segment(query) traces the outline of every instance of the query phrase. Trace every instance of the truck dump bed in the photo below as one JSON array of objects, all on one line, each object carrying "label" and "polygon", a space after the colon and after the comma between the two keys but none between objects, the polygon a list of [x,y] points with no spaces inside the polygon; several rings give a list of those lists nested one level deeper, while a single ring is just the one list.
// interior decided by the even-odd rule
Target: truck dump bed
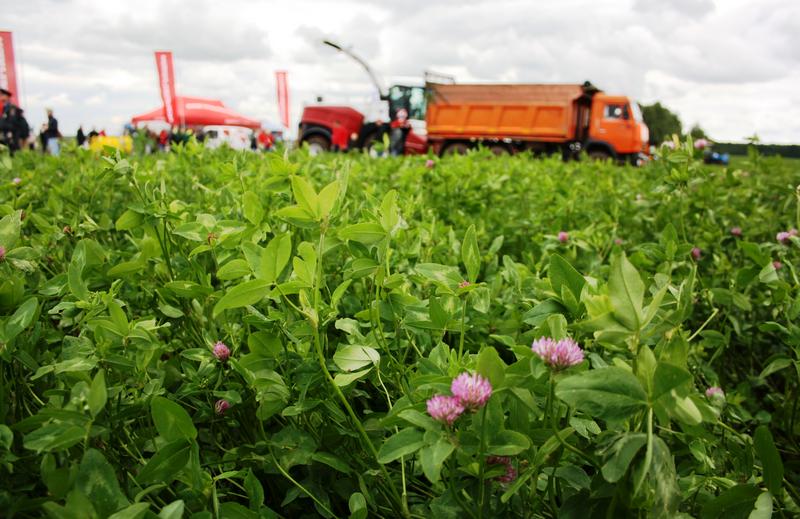
[{"label": "truck dump bed", "polygon": [[432,139],[503,138],[559,142],[571,139],[575,135],[577,100],[584,95],[583,86],[575,84],[439,84],[429,83],[427,87],[429,94],[426,117],[428,138]]}]

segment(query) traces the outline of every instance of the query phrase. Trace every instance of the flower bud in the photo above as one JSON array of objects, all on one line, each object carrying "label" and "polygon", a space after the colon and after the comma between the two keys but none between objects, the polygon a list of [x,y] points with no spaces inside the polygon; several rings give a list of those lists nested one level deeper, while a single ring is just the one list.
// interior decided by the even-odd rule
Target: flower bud
[{"label": "flower bud", "polygon": [[214,344],[213,353],[216,358],[221,362],[227,362],[231,354],[230,350],[227,345],[220,341]]},{"label": "flower bud", "polygon": [[451,391],[453,394],[465,408],[474,411],[484,406],[491,396],[493,390],[490,382],[479,374],[470,374],[465,372],[454,379],[451,384]]},{"label": "flower bud", "polygon": [[571,338],[565,338],[558,340],[548,337],[542,337],[534,341],[531,348],[552,370],[559,371],[581,363],[584,359],[584,355],[583,351],[577,343]]},{"label": "flower bud", "polygon": [[219,399],[215,404],[215,410],[216,414],[220,415],[224,415],[225,412],[231,407],[230,403],[223,399]]},{"label": "flower bud", "polygon": [[489,456],[486,460],[486,465],[504,465],[506,473],[493,479],[504,484],[512,483],[517,477],[517,472],[512,463],[511,459],[506,456]]},{"label": "flower bud", "polygon": [[450,426],[464,411],[464,407],[457,397],[441,395],[437,395],[426,401],[427,413],[434,419]]},{"label": "flower bud", "polygon": [[716,386],[708,387],[705,393],[706,397],[715,405],[720,407],[724,405],[726,401],[726,397],[724,391],[720,387]]}]

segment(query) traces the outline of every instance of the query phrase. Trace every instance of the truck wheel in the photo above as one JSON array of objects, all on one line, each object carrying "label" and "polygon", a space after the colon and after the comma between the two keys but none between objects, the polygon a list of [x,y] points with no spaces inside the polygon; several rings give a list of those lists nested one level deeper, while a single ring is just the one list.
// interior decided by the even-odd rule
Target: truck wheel
[{"label": "truck wheel", "polygon": [[602,149],[593,149],[588,152],[589,159],[596,161],[605,161],[611,158],[611,156],[606,150]]},{"label": "truck wheel", "polygon": [[467,144],[462,142],[454,142],[446,145],[442,152],[442,156],[458,154],[459,155],[465,155],[469,149]]},{"label": "truck wheel", "polygon": [[330,143],[328,139],[321,135],[313,135],[309,137],[302,141],[308,145],[309,155],[314,156],[319,155],[319,154],[330,150]]},{"label": "truck wheel", "polygon": [[493,144],[488,148],[491,153],[496,156],[509,155],[510,152],[507,146],[500,144]]}]

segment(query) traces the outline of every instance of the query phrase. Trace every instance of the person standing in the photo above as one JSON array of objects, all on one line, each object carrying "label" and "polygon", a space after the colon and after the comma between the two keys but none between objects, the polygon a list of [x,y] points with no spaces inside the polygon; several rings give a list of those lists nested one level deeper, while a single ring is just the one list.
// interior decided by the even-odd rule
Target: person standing
[{"label": "person standing", "polygon": [[18,129],[19,112],[20,110],[17,106],[11,105],[7,115],[5,117],[4,141],[9,150],[12,155],[19,150]]},{"label": "person standing", "polygon": [[259,148],[263,151],[269,151],[272,147],[274,141],[271,134],[267,132],[263,130],[259,130],[258,136],[258,140]]},{"label": "person standing", "polygon": [[76,138],[76,142],[78,147],[82,147],[83,145],[86,141],[86,135],[85,135],[83,130],[82,125],[80,125],[77,131]]},{"label": "person standing", "polygon": [[159,151],[167,151],[169,143],[169,134],[166,129],[162,129],[158,137],[158,145]]},{"label": "person standing", "polygon": [[26,144],[30,136],[30,128],[28,122],[24,116],[24,110],[17,107],[16,112],[16,116],[13,121],[13,131],[15,143],[18,150],[23,150],[26,148]]},{"label": "person standing", "polygon": [[12,92],[4,88],[0,88],[0,103],[2,103],[2,111],[0,111],[0,144],[7,145],[13,154],[14,148],[14,122],[16,106],[11,103]]},{"label": "person standing", "polygon": [[46,109],[47,117],[47,126],[45,131],[44,140],[46,144],[46,148],[49,153],[54,156],[58,156],[60,153],[60,146],[59,139],[61,135],[58,129],[58,121],[53,115],[52,109],[48,108]]},{"label": "person standing", "polygon": [[39,143],[39,147],[42,154],[46,154],[47,150],[46,146],[47,146],[46,136],[47,124],[45,123],[41,125],[38,136]]},{"label": "person standing", "polygon": [[397,110],[395,118],[390,124],[390,154],[393,156],[402,156],[405,152],[405,143],[407,135],[410,130],[410,124],[408,121],[408,112],[404,107]]}]

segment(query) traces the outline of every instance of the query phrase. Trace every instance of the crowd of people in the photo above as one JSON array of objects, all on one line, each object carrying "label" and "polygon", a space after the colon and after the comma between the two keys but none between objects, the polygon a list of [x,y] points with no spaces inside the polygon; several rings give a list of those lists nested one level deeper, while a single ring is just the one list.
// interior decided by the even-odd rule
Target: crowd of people
[{"label": "crowd of people", "polygon": [[[192,128],[181,128],[176,126],[170,129],[163,129],[155,131],[146,126],[139,128],[126,126],[124,133],[133,139],[134,149],[139,153],[148,154],[157,151],[168,151],[174,146],[187,143],[192,138],[198,142],[213,146],[225,143],[235,148],[243,150],[244,146],[234,146],[232,141],[227,141],[228,130],[221,130],[215,127],[200,128],[196,130]],[[249,133],[247,140],[250,149],[254,151],[269,151],[273,149],[276,141],[275,137],[272,133],[259,129]]]},{"label": "crowd of people", "polygon": [[23,149],[36,149],[37,145],[41,151],[57,156],[60,152],[60,141],[61,135],[58,128],[58,121],[53,115],[52,109],[46,109],[47,122],[42,125],[37,140],[33,135],[23,109],[17,106],[11,102],[12,92],[4,88],[0,88],[0,101],[2,108],[0,115],[0,144],[6,146],[12,154]]},{"label": "crowd of people", "polygon": [[[139,154],[147,154],[159,151],[168,151],[173,147],[187,142],[192,139],[214,147],[225,144],[238,149],[250,149],[254,151],[269,151],[274,148],[276,139],[272,133],[261,129],[240,136],[235,146],[227,130],[214,127],[193,129],[176,127],[154,131],[147,127],[137,128],[127,124],[121,138],[113,137],[108,140],[117,139],[117,144],[126,140],[129,144],[127,151],[134,151]],[[56,156],[60,155],[62,135],[59,130],[58,120],[54,117],[52,109],[46,109],[47,122],[42,125],[37,138],[33,133],[22,109],[11,102],[13,95],[8,89],[0,88],[0,144],[6,147],[11,154],[24,149],[39,150],[44,153]],[[93,129],[87,133],[80,125],[75,136],[75,142],[78,147],[91,148],[96,138],[107,137],[105,130],[98,131]],[[103,138],[97,146],[113,145]]]}]

